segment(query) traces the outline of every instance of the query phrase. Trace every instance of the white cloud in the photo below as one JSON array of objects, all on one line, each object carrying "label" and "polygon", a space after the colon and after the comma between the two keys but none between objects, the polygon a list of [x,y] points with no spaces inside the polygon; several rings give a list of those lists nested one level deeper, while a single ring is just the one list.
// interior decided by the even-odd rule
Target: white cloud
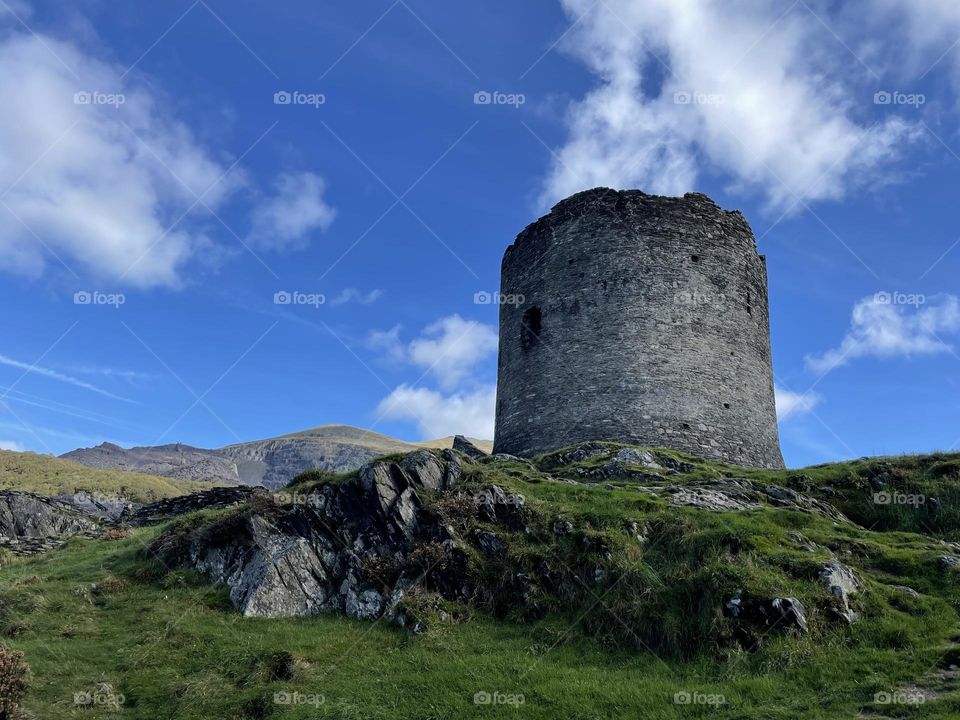
[{"label": "white cloud", "polygon": [[369,334],[366,343],[367,347],[380,352],[393,362],[414,364],[424,369],[425,373],[433,376],[444,390],[450,390],[470,380],[478,365],[498,350],[498,334],[494,327],[478,322],[464,319],[455,314],[440,319],[425,328],[417,338],[406,344],[400,338],[401,326],[397,325],[387,331],[375,330]]},{"label": "white cloud", "polygon": [[960,301],[956,296],[948,295],[926,298],[924,303],[917,305],[899,304],[897,295],[880,293],[858,301],[853,308],[851,326],[839,346],[818,356],[808,356],[805,361],[812,370],[824,373],[858,358],[871,356],[880,358],[903,357],[949,352],[952,348],[943,341],[943,335],[960,331]]},{"label": "white cloud", "polygon": [[377,411],[383,418],[414,421],[424,439],[443,437],[454,434],[460,434],[482,439],[493,439],[494,429],[496,386],[486,386],[473,392],[446,395],[432,390],[401,385],[379,404]]},{"label": "white cloud", "polygon": [[131,403],[136,403],[136,401],[116,395],[87,382],[51,369],[16,360],[0,354],[0,364],[21,370],[28,374],[33,374],[93,392],[115,400]]},{"label": "white cloud", "polygon": [[296,174],[282,174],[275,181],[274,194],[263,199],[252,211],[252,227],[249,239],[252,244],[260,248],[277,250],[303,248],[308,242],[307,235],[316,230],[326,230],[335,218],[335,210],[324,201],[325,184],[322,178],[314,173],[304,172]]},{"label": "white cloud", "polygon": [[[777,21],[783,9],[775,4],[697,0],[613,0],[597,4],[590,0],[560,0],[572,22],[583,16],[564,44],[600,78],[600,85],[569,109],[569,136],[553,165],[541,198],[547,204],[580,190],[599,185],[640,188],[665,195],[693,190],[702,165],[722,172],[737,190],[763,192],[770,207],[787,210],[799,194],[806,200],[837,199],[853,186],[884,181],[879,171],[897,156],[905,141],[919,137],[921,129],[892,115],[874,126],[854,119],[855,102],[873,95],[857,85],[864,71],[812,14],[800,6]],[[675,102],[684,93],[701,96],[686,104]]]},{"label": "white cloud", "polygon": [[776,407],[778,419],[782,421],[788,418],[810,413],[822,400],[821,396],[811,391],[804,393],[799,393],[777,386],[775,390]]},{"label": "white cloud", "polygon": [[0,450],[12,451],[17,452],[22,452],[26,449],[21,444],[15,441],[9,440],[0,440]]},{"label": "white cloud", "polygon": [[342,305],[352,301],[362,305],[370,305],[377,301],[383,294],[385,290],[379,289],[375,289],[366,293],[364,293],[354,288],[346,288],[335,297],[328,303],[333,306]]},{"label": "white cloud", "polygon": [[465,320],[456,314],[441,319],[425,328],[421,336],[410,343],[408,350],[409,359],[435,377],[443,389],[450,390],[469,377],[478,364],[498,349],[498,333],[493,327],[475,321]]},{"label": "white cloud", "polygon": [[[236,173],[218,183],[226,169],[195,139],[189,129],[164,111],[165,100],[150,89],[125,84],[120,68],[91,57],[68,42],[13,31],[0,42],[0,95],[8,100],[0,117],[0,146],[4,151],[0,169],[0,191],[4,205],[0,205],[0,269],[38,276],[49,266],[61,267],[54,254],[75,272],[143,287],[179,285],[184,265],[210,242],[194,228],[196,218],[188,217],[173,225],[200,195],[214,209],[239,185],[242,176]],[[107,104],[106,94],[122,94],[123,104]],[[87,93],[90,104],[75,103],[76,93]]]},{"label": "white cloud", "polygon": [[399,364],[407,360],[406,348],[399,337],[403,327],[398,324],[388,330],[371,330],[365,342],[367,348],[382,354],[392,363]]}]

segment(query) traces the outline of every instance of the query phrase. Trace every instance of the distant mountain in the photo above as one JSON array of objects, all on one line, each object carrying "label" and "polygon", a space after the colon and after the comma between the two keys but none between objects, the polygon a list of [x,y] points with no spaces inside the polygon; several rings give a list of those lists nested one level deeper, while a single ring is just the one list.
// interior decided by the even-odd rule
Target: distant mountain
[{"label": "distant mountain", "polygon": [[[346,425],[326,425],[270,439],[231,445],[218,449],[203,449],[180,444],[125,449],[108,442],[93,448],[73,450],[61,457],[95,468],[133,471],[186,480],[252,485],[264,485],[269,488],[281,487],[302,471],[310,469],[344,472],[355,470],[373,458],[389,454],[410,452],[422,447],[452,447],[453,437],[417,443],[409,443],[370,431]],[[474,440],[475,445],[487,451],[491,449],[490,441]]]}]

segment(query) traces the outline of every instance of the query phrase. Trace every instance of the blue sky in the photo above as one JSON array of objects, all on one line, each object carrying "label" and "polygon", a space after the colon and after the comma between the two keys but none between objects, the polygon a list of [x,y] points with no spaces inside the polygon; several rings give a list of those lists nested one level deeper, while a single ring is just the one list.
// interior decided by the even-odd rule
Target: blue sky
[{"label": "blue sky", "polygon": [[955,449],[960,444],[957,270],[960,254],[956,196],[960,167],[960,8],[940,1],[714,3],[701,0],[571,0],[453,4],[429,0],[257,3],[210,0],[131,4],[0,0],[0,255],[0,399],[0,447],[58,453],[108,440],[127,445],[178,441],[213,447],[340,421],[412,440],[455,433],[491,436],[496,360],[496,306],[476,303],[476,293],[497,291],[501,253],[519,231],[564,195],[601,184],[669,194],[698,190],[747,216],[768,259],[773,347],[784,455],[791,466],[873,454]]}]

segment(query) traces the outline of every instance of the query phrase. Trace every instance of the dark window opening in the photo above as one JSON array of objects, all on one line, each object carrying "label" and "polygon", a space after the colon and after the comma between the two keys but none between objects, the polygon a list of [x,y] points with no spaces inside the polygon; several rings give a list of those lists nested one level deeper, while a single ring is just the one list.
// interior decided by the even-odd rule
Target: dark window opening
[{"label": "dark window opening", "polygon": [[539,343],[542,330],[542,313],[540,307],[534,306],[527,309],[524,313],[522,318],[521,337],[521,345],[524,350],[528,350],[534,347]]},{"label": "dark window opening", "polygon": [[682,429],[687,431],[691,430],[691,426],[689,424],[685,423],[682,424]]},{"label": "dark window opening", "polygon": [[752,293],[748,288],[746,295],[746,308],[749,315],[752,315]]},{"label": "dark window opening", "polygon": [[695,263],[698,263],[700,259],[700,256],[698,255],[692,255],[691,257],[691,261]]},{"label": "dark window opening", "polygon": [[730,409],[730,403],[723,403],[723,407],[726,409]]}]

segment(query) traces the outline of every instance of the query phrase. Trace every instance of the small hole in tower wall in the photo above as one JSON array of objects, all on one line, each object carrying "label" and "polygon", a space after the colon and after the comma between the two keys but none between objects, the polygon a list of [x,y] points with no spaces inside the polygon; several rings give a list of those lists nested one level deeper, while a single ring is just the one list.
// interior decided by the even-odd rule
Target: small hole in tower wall
[{"label": "small hole in tower wall", "polygon": [[701,260],[699,255],[691,255],[691,258],[690,258],[692,262],[697,263]]},{"label": "small hole in tower wall", "polygon": [[529,350],[539,342],[542,331],[542,313],[540,307],[534,306],[527,309],[523,315],[521,329],[521,347],[525,350]]}]

